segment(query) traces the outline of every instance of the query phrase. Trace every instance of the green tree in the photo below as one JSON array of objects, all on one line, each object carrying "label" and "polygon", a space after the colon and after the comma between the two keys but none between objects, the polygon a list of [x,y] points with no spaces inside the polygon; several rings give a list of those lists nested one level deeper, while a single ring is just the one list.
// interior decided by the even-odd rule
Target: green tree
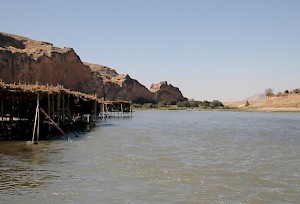
[{"label": "green tree", "polygon": [[245,104],[245,107],[249,106],[250,104],[248,100],[247,100]]},{"label": "green tree", "polygon": [[211,108],[215,108],[224,107],[224,105],[219,101],[217,100],[212,101],[209,105]]},{"label": "green tree", "polygon": [[208,108],[210,106],[210,102],[205,100],[201,103],[201,106],[204,108]]},{"label": "green tree", "polygon": [[300,93],[300,89],[296,88],[298,89],[294,89],[293,92],[293,93],[298,94]]},{"label": "green tree", "polygon": [[192,107],[199,107],[199,103],[200,105],[199,101],[191,100],[192,101],[188,101],[191,108]]},{"label": "green tree", "polygon": [[156,104],[152,103],[145,103],[141,106],[144,108],[148,108],[147,109],[151,108],[155,108],[158,106]]},{"label": "green tree", "polygon": [[267,97],[275,96],[274,95],[273,89],[269,88],[265,90],[265,93]]},{"label": "green tree", "polygon": [[157,106],[160,107],[166,107],[167,105],[167,101],[162,101],[160,102],[159,102]]}]

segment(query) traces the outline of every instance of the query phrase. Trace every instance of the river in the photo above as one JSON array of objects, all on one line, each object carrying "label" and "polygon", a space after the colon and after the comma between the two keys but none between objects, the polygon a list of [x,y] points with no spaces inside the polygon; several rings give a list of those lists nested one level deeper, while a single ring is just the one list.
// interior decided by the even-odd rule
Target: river
[{"label": "river", "polygon": [[21,141],[0,141],[0,197],[1,203],[135,203],[295,203],[300,203],[300,113],[269,113],[235,112],[193,111],[136,111],[131,118],[114,118],[104,121],[99,120],[97,126],[93,130],[72,138],[72,142],[62,139],[46,141],[41,141],[39,145],[26,145]]}]

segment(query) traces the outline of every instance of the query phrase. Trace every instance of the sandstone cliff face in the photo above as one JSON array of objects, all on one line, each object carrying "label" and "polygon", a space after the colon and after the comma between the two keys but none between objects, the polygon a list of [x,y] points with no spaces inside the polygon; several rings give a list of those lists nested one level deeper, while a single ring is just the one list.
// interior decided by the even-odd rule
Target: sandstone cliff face
[{"label": "sandstone cliff face", "polygon": [[103,82],[100,80],[96,80],[96,77],[91,73],[90,68],[84,65],[72,48],[58,48],[49,43],[31,40],[27,38],[4,33],[0,33],[0,78],[4,81],[10,83],[20,81],[24,83],[29,83],[54,84],[52,85],[60,84],[69,89],[81,91],[87,93],[97,93],[99,97],[103,96]]},{"label": "sandstone cliff face", "polygon": [[93,64],[85,62],[84,64],[90,67],[92,72],[99,78],[103,79],[104,91],[104,96],[109,100],[119,100],[140,101],[138,100],[147,101],[153,101],[154,95],[146,87],[141,84],[136,80],[131,78],[129,75],[123,74],[118,74],[115,70],[103,65]]},{"label": "sandstone cliff face", "polygon": [[136,80],[125,74],[118,74],[114,69],[101,65],[87,63],[83,63],[73,49],[69,48],[58,48],[47,42],[32,40],[28,38],[0,32],[0,80],[9,83],[18,82],[35,84],[37,82],[41,84],[51,84],[55,85],[60,84],[69,89],[89,93],[96,93],[99,98],[104,97],[109,100],[128,100],[137,102],[168,101],[179,101],[184,99],[179,89],[164,82],[157,84],[153,84],[150,91]]},{"label": "sandstone cliff face", "polygon": [[150,88],[150,90],[153,94],[154,92],[154,99],[156,102],[165,101],[172,101],[174,102],[187,100],[184,98],[179,88],[175,87],[170,84],[167,83],[167,81],[163,81],[157,84],[152,84]]}]

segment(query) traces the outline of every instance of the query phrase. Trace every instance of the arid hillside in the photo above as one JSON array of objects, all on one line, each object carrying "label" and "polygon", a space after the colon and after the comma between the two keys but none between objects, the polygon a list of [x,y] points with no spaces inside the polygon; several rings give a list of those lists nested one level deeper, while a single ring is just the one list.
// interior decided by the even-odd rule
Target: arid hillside
[{"label": "arid hillside", "polygon": [[287,95],[279,96],[274,96],[261,100],[249,101],[249,106],[244,106],[246,105],[246,101],[226,102],[223,104],[228,107],[247,109],[254,109],[264,111],[300,111],[300,94],[285,94]]}]

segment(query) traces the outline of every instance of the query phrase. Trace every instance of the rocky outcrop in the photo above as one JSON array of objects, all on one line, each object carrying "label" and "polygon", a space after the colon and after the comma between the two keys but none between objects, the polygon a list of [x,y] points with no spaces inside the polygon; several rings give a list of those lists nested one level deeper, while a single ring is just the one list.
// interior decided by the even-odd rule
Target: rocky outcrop
[{"label": "rocky outcrop", "polygon": [[47,42],[35,41],[28,38],[18,36],[4,33],[0,33],[0,77],[4,82],[11,83],[20,81],[24,83],[28,83],[53,84],[53,85],[60,84],[70,89],[88,93],[97,93],[99,97],[103,96],[103,82],[100,80],[96,80],[95,76],[91,73],[90,68],[84,65],[77,54],[70,48],[58,48]]},{"label": "rocky outcrop", "polygon": [[90,67],[92,72],[100,79],[103,80],[104,90],[104,96],[109,100],[126,100],[135,101],[139,102],[140,101],[147,102],[153,101],[154,96],[144,85],[140,84],[137,80],[133,79],[128,75],[124,74],[118,74],[115,70],[110,68],[106,66],[95,64],[85,62],[84,64]]},{"label": "rocky outcrop", "polygon": [[152,84],[150,88],[150,90],[153,94],[154,92],[154,99],[156,102],[165,101],[170,101],[174,102],[187,100],[184,98],[179,88],[175,87],[170,84],[167,83],[167,81],[163,81],[157,84]]},{"label": "rocky outcrop", "polygon": [[40,84],[51,84],[55,85],[59,84],[69,89],[86,93],[96,93],[99,98],[103,97],[109,100],[129,100],[139,102],[179,101],[184,99],[179,89],[164,82],[155,85],[153,84],[150,91],[136,80],[125,74],[119,74],[113,69],[102,65],[87,63],[83,63],[79,57],[72,48],[58,48],[47,42],[32,40],[28,38],[0,32],[0,80],[9,83],[18,82],[35,84],[37,82]]}]

